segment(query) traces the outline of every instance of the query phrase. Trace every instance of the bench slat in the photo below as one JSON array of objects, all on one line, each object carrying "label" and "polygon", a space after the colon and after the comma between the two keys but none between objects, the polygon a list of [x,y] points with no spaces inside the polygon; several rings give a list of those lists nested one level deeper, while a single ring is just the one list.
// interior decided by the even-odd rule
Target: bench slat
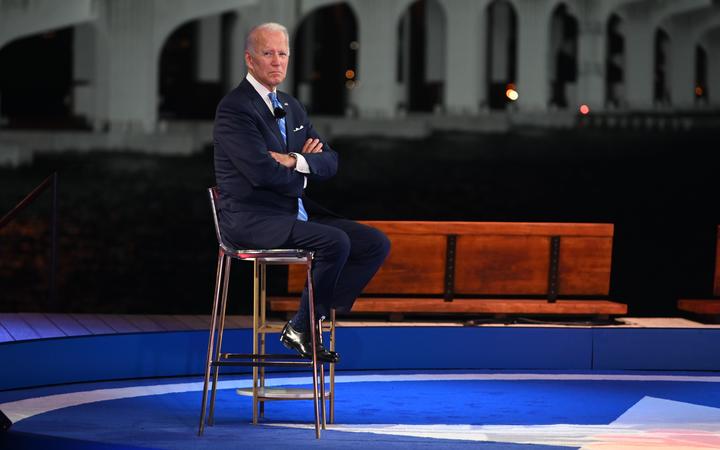
[{"label": "bench slat", "polygon": [[550,243],[550,238],[542,236],[466,236],[458,236],[455,291],[460,294],[497,295],[541,295],[547,293]]},{"label": "bench slat", "polygon": [[566,295],[605,296],[609,294],[612,256],[612,238],[588,237],[562,237],[560,245],[559,280],[559,295]]},{"label": "bench slat", "polygon": [[[469,313],[498,314],[544,314],[583,315],[623,315],[627,313],[627,305],[620,303],[604,300],[559,300],[553,304],[541,299],[457,299],[452,302],[446,302],[442,299],[424,298],[359,298],[351,309],[355,313],[417,313],[440,314]],[[297,310],[297,299],[289,297],[273,297],[269,298],[271,310],[275,312],[291,312]]]},{"label": "bench slat", "polygon": [[383,266],[365,289],[363,293],[374,294],[392,293],[403,294],[442,294],[444,290],[445,267],[447,240],[445,235],[418,235],[414,236],[396,235],[391,237],[392,244],[390,253]]},{"label": "bench slat", "polygon": [[585,236],[612,237],[614,232],[614,224],[590,223],[547,223],[539,222],[535,223],[513,222],[460,222],[456,221],[448,222],[420,221],[362,221],[360,222],[379,229],[387,234],[404,234],[415,235],[438,234],[473,235],[526,235],[549,236],[557,235],[570,236]]},{"label": "bench slat", "polygon": [[677,307],[681,310],[701,315],[709,315],[720,314],[720,300],[702,299],[682,299],[678,301]]}]

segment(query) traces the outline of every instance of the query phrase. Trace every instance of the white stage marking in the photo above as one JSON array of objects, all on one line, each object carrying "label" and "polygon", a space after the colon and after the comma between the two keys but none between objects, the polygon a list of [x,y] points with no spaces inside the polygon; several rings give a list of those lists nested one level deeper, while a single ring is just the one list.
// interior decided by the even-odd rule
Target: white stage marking
[{"label": "white stage marking", "polygon": [[[468,441],[564,446],[586,450],[655,450],[720,449],[720,409],[711,407],[648,397],[644,397],[609,425],[554,424],[550,425],[481,425],[459,424],[450,425],[434,424],[423,425],[405,424],[330,425],[328,429],[333,431]],[[268,426],[313,429],[311,424],[267,424]]]},{"label": "white stage marking", "polygon": [[[428,381],[477,381],[490,380],[513,381],[639,381],[705,382],[720,383],[720,376],[632,375],[590,374],[455,374],[439,373],[441,374],[396,374],[374,375],[341,375],[336,377],[336,383],[387,382]],[[104,401],[145,396],[199,391],[203,389],[203,382],[195,382],[102,389],[51,395],[20,400],[0,404],[0,408],[10,419],[13,423],[40,414],[63,408]],[[311,385],[311,377],[283,377],[281,378],[267,378],[266,386]],[[251,379],[222,381],[218,382],[218,389],[232,389],[251,387]]]}]

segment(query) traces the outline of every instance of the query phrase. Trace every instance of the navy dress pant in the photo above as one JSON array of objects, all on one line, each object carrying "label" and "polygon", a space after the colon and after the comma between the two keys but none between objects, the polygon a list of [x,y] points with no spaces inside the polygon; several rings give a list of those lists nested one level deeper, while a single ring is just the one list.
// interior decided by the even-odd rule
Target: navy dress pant
[{"label": "navy dress pant", "polygon": [[[307,222],[297,220],[283,248],[300,248],[315,251],[312,274],[317,316],[329,316],[330,309],[334,308],[339,312],[349,312],[355,300],[375,274],[385,259],[390,249],[390,243],[385,234],[374,228],[350,220],[333,217],[313,217]],[[297,318],[304,322],[302,314],[307,318],[308,291],[306,285],[301,297]]]}]

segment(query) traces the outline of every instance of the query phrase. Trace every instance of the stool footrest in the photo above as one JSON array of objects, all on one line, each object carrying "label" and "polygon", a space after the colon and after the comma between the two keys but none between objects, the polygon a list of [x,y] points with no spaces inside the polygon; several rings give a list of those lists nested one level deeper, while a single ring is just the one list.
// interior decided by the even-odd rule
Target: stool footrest
[{"label": "stool footrest", "polygon": [[263,367],[312,367],[312,361],[214,361],[210,364],[215,367],[228,366],[240,366]]},{"label": "stool footrest", "polygon": [[[259,387],[257,390],[257,397],[259,401],[274,400],[314,400],[313,389],[309,388],[295,388],[273,387]],[[253,388],[240,388],[236,389],[236,394],[244,396],[253,396]],[[326,390],[325,393],[325,398],[330,398],[330,392]]]},{"label": "stool footrest", "polygon": [[[281,333],[284,326],[285,326],[286,322],[274,322],[270,323],[267,323],[258,327],[258,332],[264,334],[277,334]],[[324,332],[329,332],[333,329],[331,323],[323,323],[322,328]]]},{"label": "stool footrest", "polygon": [[285,359],[304,359],[301,355],[297,354],[250,354],[228,353],[220,353],[220,359]]}]

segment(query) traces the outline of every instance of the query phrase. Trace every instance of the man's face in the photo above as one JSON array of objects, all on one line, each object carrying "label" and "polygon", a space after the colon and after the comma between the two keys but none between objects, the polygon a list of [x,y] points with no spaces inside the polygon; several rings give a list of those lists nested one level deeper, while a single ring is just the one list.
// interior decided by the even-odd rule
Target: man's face
[{"label": "man's face", "polygon": [[259,30],[257,35],[255,48],[250,50],[245,53],[245,59],[248,69],[255,79],[272,92],[277,86],[283,82],[285,78],[288,64],[289,54],[288,42],[284,34],[280,31]]}]

